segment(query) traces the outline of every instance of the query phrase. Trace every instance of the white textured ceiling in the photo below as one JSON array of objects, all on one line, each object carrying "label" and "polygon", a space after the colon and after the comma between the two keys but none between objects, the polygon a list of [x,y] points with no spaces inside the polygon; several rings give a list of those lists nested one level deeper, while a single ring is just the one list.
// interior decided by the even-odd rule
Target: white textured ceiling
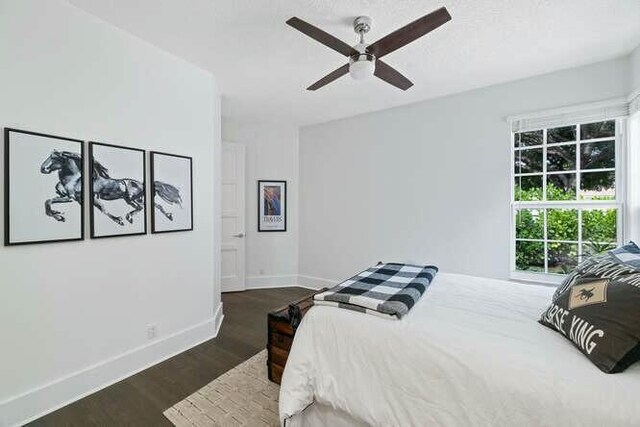
[{"label": "white textured ceiling", "polygon": [[[294,0],[68,0],[73,4],[155,45],[214,73],[223,95],[223,115],[239,120],[285,121],[301,125],[321,122],[414,102],[425,99],[626,55],[640,42],[640,0]],[[292,16],[298,16],[351,44],[357,43],[350,23],[355,16],[365,14],[374,18],[374,25],[366,40],[370,42],[443,5],[447,7],[453,18],[451,22],[409,45],[387,56],[384,60],[414,81],[415,87],[403,92],[377,79],[359,83],[346,76],[316,92],[305,91],[307,86],[345,63],[345,58],[286,25],[285,21]]]}]

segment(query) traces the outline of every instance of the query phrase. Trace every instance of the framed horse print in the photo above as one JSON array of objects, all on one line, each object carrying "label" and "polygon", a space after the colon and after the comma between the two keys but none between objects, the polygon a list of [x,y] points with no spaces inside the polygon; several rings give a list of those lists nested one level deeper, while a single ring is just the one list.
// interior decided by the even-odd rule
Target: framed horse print
[{"label": "framed horse print", "polygon": [[5,246],[40,243],[84,240],[83,187],[84,180],[83,171],[84,147],[82,141],[74,139],[15,129],[5,128],[5,237]]},{"label": "framed horse print", "polygon": [[286,232],[287,222],[287,208],[286,181],[270,181],[260,180],[258,183],[258,232]]},{"label": "framed horse print", "polygon": [[98,238],[146,234],[146,212],[145,199],[146,177],[146,154],[144,150],[94,142],[90,142],[89,147],[89,152],[91,179],[90,193],[91,205],[90,213],[91,227],[91,238]]},{"label": "framed horse print", "polygon": [[156,152],[150,152],[152,209],[151,214],[151,233],[160,233],[193,230],[193,200],[192,157]]}]

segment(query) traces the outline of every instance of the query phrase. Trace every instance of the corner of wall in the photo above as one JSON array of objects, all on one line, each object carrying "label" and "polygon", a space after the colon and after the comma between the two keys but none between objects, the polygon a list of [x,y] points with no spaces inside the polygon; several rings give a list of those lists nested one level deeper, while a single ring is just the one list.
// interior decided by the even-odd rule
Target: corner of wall
[{"label": "corner of wall", "polygon": [[[222,137],[225,142],[243,143],[246,149],[245,204],[246,255],[246,289],[295,286],[298,269],[299,189],[298,183],[299,175],[299,134],[297,126],[288,122],[277,122],[263,121],[247,118],[240,119],[222,115]],[[287,210],[288,230],[284,233],[259,233],[256,229],[256,186],[259,179],[281,179],[287,181],[288,206]]]},{"label": "corner of wall", "polygon": [[640,96],[640,45],[638,45],[631,53],[629,57],[630,58],[631,74],[631,96],[633,97]]},{"label": "corner of wall", "polygon": [[315,290],[319,290],[325,288],[330,288],[336,286],[340,281],[338,280],[321,278],[305,275],[298,274],[297,279],[297,286],[301,287]]},{"label": "corner of wall", "polygon": [[213,158],[214,176],[213,194],[214,206],[213,212],[214,246],[214,281],[213,285],[214,289],[214,301],[219,302],[221,307],[221,257],[222,213],[221,201],[222,199],[222,164],[221,160],[222,156],[222,127],[221,104],[221,98],[220,93],[216,79],[212,76],[214,84],[214,92],[216,95],[214,101],[214,110],[216,113],[212,119],[215,131],[213,144],[214,160]]}]

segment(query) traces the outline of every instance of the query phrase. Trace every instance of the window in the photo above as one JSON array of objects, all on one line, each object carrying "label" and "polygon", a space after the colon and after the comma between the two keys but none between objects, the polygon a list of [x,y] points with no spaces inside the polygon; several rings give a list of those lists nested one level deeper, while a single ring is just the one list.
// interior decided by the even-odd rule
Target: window
[{"label": "window", "polygon": [[622,231],[622,196],[619,155],[622,120],[618,119],[513,132],[512,265],[513,278],[545,280],[540,274],[546,274],[549,281],[558,281],[584,258],[610,249],[621,243]]}]

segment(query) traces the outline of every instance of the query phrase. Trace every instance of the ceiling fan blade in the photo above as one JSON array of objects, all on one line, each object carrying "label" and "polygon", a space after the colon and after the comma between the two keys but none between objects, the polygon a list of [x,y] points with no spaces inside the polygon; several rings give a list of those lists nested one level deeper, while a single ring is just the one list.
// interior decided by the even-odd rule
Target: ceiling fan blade
[{"label": "ceiling fan blade", "polygon": [[346,43],[318,28],[296,17],[292,17],[285,23],[296,29],[315,40],[332,49],[348,57],[349,56],[359,53]]},{"label": "ceiling fan blade", "polygon": [[314,91],[328,84],[345,75],[349,72],[349,64],[345,64],[316,82],[307,88],[307,90]]},{"label": "ceiling fan blade", "polygon": [[376,63],[374,75],[388,83],[402,90],[406,90],[413,86],[413,83],[409,80],[403,75],[395,69],[384,62],[380,60],[376,60]]},{"label": "ceiling fan blade", "polygon": [[373,54],[376,58],[380,58],[406,45],[432,31],[452,19],[445,6],[422,17],[376,41],[367,48],[367,52]]}]

